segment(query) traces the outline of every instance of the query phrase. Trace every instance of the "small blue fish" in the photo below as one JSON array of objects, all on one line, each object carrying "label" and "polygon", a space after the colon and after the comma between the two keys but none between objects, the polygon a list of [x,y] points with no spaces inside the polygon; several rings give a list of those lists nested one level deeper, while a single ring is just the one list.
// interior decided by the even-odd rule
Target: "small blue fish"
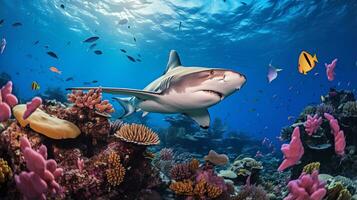
[{"label": "small blue fish", "polygon": [[5,38],[3,38],[1,42],[0,49],[0,54],[2,54],[3,53],[7,43]]}]

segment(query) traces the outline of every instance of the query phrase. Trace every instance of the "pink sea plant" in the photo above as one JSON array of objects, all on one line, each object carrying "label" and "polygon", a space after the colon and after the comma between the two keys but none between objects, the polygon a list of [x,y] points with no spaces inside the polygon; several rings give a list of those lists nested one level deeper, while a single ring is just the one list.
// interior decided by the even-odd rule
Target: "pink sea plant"
[{"label": "pink sea plant", "polygon": [[278,171],[282,171],[289,167],[294,165],[297,164],[303,155],[304,153],[304,148],[301,141],[300,136],[300,132],[299,127],[295,127],[294,132],[293,130],[292,137],[290,143],[291,144],[283,144],[281,148],[281,152],[282,151],[284,155],[284,159],[280,166],[279,165]]},{"label": "pink sea plant", "polygon": [[340,130],[340,127],[338,123],[338,120],[334,118],[331,114],[327,113],[324,113],[324,116],[329,122],[331,130],[331,132],[334,136],[335,150],[336,154],[342,156],[346,153],[344,151],[345,149],[346,143],[344,134],[343,130]]},{"label": "pink sea plant", "polygon": [[318,171],[316,170],[310,175],[311,174],[302,173],[299,178],[300,179],[290,181],[288,184],[289,195],[288,196],[283,199],[285,200],[322,200],[323,198],[326,194],[325,184],[324,182],[319,180],[318,177]]},{"label": "pink sea plant", "polygon": [[28,118],[42,103],[42,99],[39,97],[34,97],[31,101],[26,104],[26,109],[24,113],[23,118],[24,120]]},{"label": "pink sea plant", "polygon": [[24,199],[46,199],[46,194],[58,195],[62,195],[61,187],[56,181],[57,178],[62,175],[63,169],[61,168],[57,168],[57,164],[55,160],[51,159],[47,160],[47,150],[46,146],[42,145],[37,151],[32,149],[31,145],[29,141],[26,137],[20,138],[20,147],[24,157],[26,164],[27,168],[30,172],[22,171],[19,175],[15,175],[15,180],[17,188],[19,189],[24,196]]},{"label": "pink sea plant", "polygon": [[326,74],[329,81],[333,81],[335,77],[335,73],[334,70],[336,66],[337,60],[337,58],[335,59],[329,64],[327,64],[325,63],[326,70]]},{"label": "pink sea plant", "polygon": [[322,123],[322,117],[318,117],[318,115],[316,114],[312,117],[311,115],[307,115],[307,120],[304,124],[305,128],[305,130],[308,134],[310,136],[315,133],[316,133],[316,132],[321,125]]},{"label": "pink sea plant", "polygon": [[11,116],[11,107],[16,106],[14,105],[18,104],[18,100],[15,95],[12,94],[12,85],[13,85],[11,81],[8,81],[6,85],[1,88],[0,97],[0,122],[8,120]]}]

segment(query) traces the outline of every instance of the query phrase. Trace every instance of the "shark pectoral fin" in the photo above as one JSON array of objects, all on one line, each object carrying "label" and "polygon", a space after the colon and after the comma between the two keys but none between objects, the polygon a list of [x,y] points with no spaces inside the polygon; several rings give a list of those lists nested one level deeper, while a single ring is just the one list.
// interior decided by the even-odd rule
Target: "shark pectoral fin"
[{"label": "shark pectoral fin", "polygon": [[131,98],[121,98],[116,97],[112,98],[114,99],[121,105],[124,110],[124,114],[119,118],[124,118],[129,116],[135,112],[135,107],[131,104],[130,99]]},{"label": "shark pectoral fin", "polygon": [[154,99],[160,97],[160,93],[158,93],[147,91],[133,89],[121,88],[100,87],[99,87],[77,87],[73,88],[68,88],[65,90],[85,90],[96,89],[101,88],[104,93],[116,94],[123,95],[135,96],[136,97],[143,100]]},{"label": "shark pectoral fin", "polygon": [[205,129],[209,128],[210,121],[210,117],[209,113],[207,109],[198,109],[200,110],[195,110],[188,112],[183,113],[190,117],[200,125],[200,127]]}]

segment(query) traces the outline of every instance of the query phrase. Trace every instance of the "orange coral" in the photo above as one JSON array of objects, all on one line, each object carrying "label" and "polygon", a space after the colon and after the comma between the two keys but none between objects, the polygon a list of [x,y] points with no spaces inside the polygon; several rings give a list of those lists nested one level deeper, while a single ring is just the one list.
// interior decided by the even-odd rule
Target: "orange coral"
[{"label": "orange coral", "polygon": [[118,154],[114,152],[111,152],[108,156],[107,162],[108,164],[109,169],[106,170],[107,179],[110,185],[114,186],[118,186],[119,185],[123,182],[124,178],[126,172],[125,169],[120,162],[120,158]]},{"label": "orange coral", "polygon": [[157,134],[147,127],[143,125],[133,124],[129,125],[124,126],[116,132],[115,136],[119,138],[124,141],[141,145],[156,145],[160,143],[160,140]]},{"label": "orange coral", "polygon": [[198,160],[194,158],[190,161],[189,166],[190,170],[193,172],[194,172],[198,169],[200,164]]},{"label": "orange coral", "polygon": [[206,186],[206,181],[203,179],[202,179],[197,183],[196,184],[194,188],[194,195],[195,195],[201,198],[204,198],[206,191],[207,193]]},{"label": "orange coral", "polygon": [[207,191],[207,195],[208,197],[214,199],[212,198],[216,198],[221,195],[223,191],[222,190],[220,187],[214,185],[208,184],[206,186]]},{"label": "orange coral", "polygon": [[190,180],[183,180],[185,181],[180,181],[171,183],[169,187],[171,190],[175,192],[175,194],[182,195],[186,195],[188,196],[193,195],[193,182]]}]

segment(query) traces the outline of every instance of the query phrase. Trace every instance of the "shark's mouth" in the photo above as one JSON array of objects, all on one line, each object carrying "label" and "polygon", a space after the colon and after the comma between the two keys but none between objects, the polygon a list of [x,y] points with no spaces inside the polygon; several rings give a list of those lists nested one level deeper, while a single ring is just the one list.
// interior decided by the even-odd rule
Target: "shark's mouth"
[{"label": "shark's mouth", "polygon": [[215,95],[221,99],[222,99],[223,95],[224,94],[211,90],[203,90],[201,91],[205,92]]}]

